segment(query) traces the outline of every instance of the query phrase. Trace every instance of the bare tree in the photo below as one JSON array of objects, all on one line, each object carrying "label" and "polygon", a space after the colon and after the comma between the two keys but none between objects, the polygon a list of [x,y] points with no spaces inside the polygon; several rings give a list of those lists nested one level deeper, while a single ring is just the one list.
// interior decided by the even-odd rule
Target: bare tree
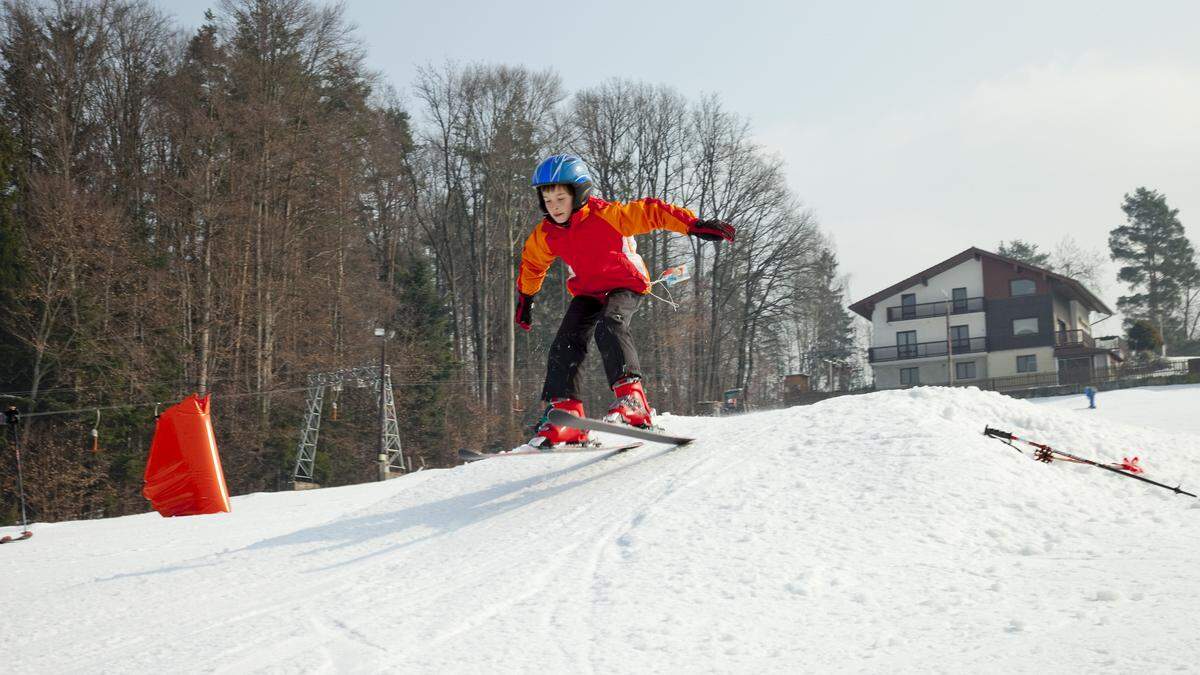
[{"label": "bare tree", "polygon": [[1057,243],[1051,255],[1055,271],[1084,283],[1090,290],[1101,294],[1104,290],[1104,286],[1101,281],[1107,267],[1107,257],[1102,251],[1089,249],[1079,244],[1072,236],[1068,235]]},{"label": "bare tree", "polygon": [[[554,110],[562,98],[560,79],[554,74],[500,66],[472,66],[464,68],[449,64],[440,69],[425,68],[420,73],[417,92],[431,126],[424,140],[431,160],[424,163],[429,177],[423,180],[419,221],[427,237],[453,309],[457,353],[473,363],[477,396],[481,406],[510,418],[507,412],[517,389],[515,335],[511,306],[515,291],[515,265],[530,214],[537,212],[526,176],[547,145]],[[497,405],[496,370],[505,374],[503,404]],[[503,339],[497,339],[497,326],[504,327]]]},{"label": "bare tree", "polygon": [[30,283],[25,288],[13,322],[16,334],[33,352],[30,399],[37,401],[43,379],[63,353],[72,334],[63,331],[68,324],[79,325],[79,299],[74,290],[95,288],[89,278],[96,268],[86,243],[101,243],[112,237],[111,216],[90,189],[98,168],[97,149],[102,122],[95,105],[108,37],[109,7],[58,3],[52,9],[14,2],[6,5],[2,48],[6,102],[13,114],[17,141],[24,156],[25,190],[20,208],[26,220],[24,249],[32,255],[28,265]]}]

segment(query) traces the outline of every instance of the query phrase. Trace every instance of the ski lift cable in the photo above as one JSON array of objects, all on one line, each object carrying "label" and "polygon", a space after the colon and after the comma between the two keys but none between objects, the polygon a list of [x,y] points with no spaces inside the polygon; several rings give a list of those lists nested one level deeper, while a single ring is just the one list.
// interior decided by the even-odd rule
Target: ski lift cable
[{"label": "ski lift cable", "polygon": [[[78,414],[112,410],[116,410],[145,407],[154,407],[157,413],[162,401],[149,401],[143,402],[97,406],[57,411],[47,411],[22,413],[21,418],[47,417]],[[486,381],[495,381],[482,378],[450,380],[392,381],[393,387],[441,385],[459,385],[480,384]],[[218,394],[223,399],[266,396],[307,391],[309,387],[300,387],[276,389],[259,392],[248,392],[228,394]]]},{"label": "ski lift cable", "polygon": [[[145,407],[154,407],[156,412],[161,405],[161,401],[119,404],[104,406],[93,406],[84,408],[56,411],[49,411],[22,413],[21,418],[45,417],[86,413],[95,411],[97,415],[97,426],[100,410],[115,410]],[[300,388],[280,389],[259,392],[222,395],[222,398],[237,398],[259,396],[292,392],[305,391],[307,387]]]},{"label": "ski lift cable", "polygon": [[[37,392],[39,396],[67,392],[77,392],[103,390],[108,389],[110,385],[97,384],[88,386],[68,386],[49,388],[40,388]],[[176,386],[180,383],[177,377],[177,379],[143,382],[138,383],[139,387]],[[26,398],[34,394],[31,389],[0,392],[0,396]],[[394,375],[407,367],[414,369],[425,368],[424,364],[399,364],[391,366]],[[229,382],[230,378],[209,378],[209,385]]]}]

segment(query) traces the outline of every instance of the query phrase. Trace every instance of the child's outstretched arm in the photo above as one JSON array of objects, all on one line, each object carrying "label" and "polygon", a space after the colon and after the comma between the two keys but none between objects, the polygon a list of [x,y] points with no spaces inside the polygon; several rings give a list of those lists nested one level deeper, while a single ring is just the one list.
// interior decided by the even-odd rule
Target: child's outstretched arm
[{"label": "child's outstretched arm", "polygon": [[607,205],[597,214],[611,224],[624,236],[644,234],[657,229],[665,229],[711,241],[723,240],[734,241],[735,228],[730,224],[717,220],[700,220],[690,210],[670,204],[655,198],[645,198],[625,203],[614,202]]}]

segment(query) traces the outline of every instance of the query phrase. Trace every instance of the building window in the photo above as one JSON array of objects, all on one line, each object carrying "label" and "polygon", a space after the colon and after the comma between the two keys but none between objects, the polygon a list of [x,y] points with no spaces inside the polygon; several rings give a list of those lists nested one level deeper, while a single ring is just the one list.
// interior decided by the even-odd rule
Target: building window
[{"label": "building window", "polygon": [[919,384],[919,368],[913,367],[915,368],[904,368],[900,369],[900,382],[901,386],[911,386]]},{"label": "building window", "polygon": [[901,294],[901,314],[904,319],[915,318],[916,314],[916,301],[915,294]]},{"label": "building window", "polygon": [[976,378],[976,362],[972,361],[967,362],[958,362],[955,364],[956,376],[956,380],[967,380]]},{"label": "building window", "polygon": [[1033,280],[1027,279],[1014,279],[1010,281],[1010,295],[1013,297],[1036,294],[1036,284]]},{"label": "building window", "polygon": [[969,326],[966,325],[950,326],[951,349],[956,353],[966,352],[970,350],[970,345]]},{"label": "building window", "polygon": [[1028,373],[1037,372],[1036,355],[1024,355],[1016,357],[1017,373]]},{"label": "building window", "polygon": [[1035,334],[1039,333],[1038,317],[1015,319],[1012,322],[1012,334],[1015,336]]},{"label": "building window", "polygon": [[954,313],[964,313],[968,311],[967,289],[964,287],[952,289],[952,300],[953,304],[952,311]]},{"label": "building window", "polygon": [[916,331],[902,331],[896,333],[897,357],[898,359],[916,358],[918,354]]}]

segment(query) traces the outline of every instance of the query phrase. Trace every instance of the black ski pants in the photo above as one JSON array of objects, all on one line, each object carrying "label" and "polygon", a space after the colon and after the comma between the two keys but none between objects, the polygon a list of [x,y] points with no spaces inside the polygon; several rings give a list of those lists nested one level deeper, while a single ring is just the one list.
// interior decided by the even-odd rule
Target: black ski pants
[{"label": "black ski pants", "polygon": [[581,367],[585,359],[593,333],[600,352],[610,387],[623,378],[640,375],[640,365],[629,327],[632,316],[642,301],[643,295],[624,289],[619,289],[609,293],[605,299],[588,296],[576,296],[570,302],[549,352],[547,374],[541,398],[546,402],[554,398],[580,398],[582,379]]}]

